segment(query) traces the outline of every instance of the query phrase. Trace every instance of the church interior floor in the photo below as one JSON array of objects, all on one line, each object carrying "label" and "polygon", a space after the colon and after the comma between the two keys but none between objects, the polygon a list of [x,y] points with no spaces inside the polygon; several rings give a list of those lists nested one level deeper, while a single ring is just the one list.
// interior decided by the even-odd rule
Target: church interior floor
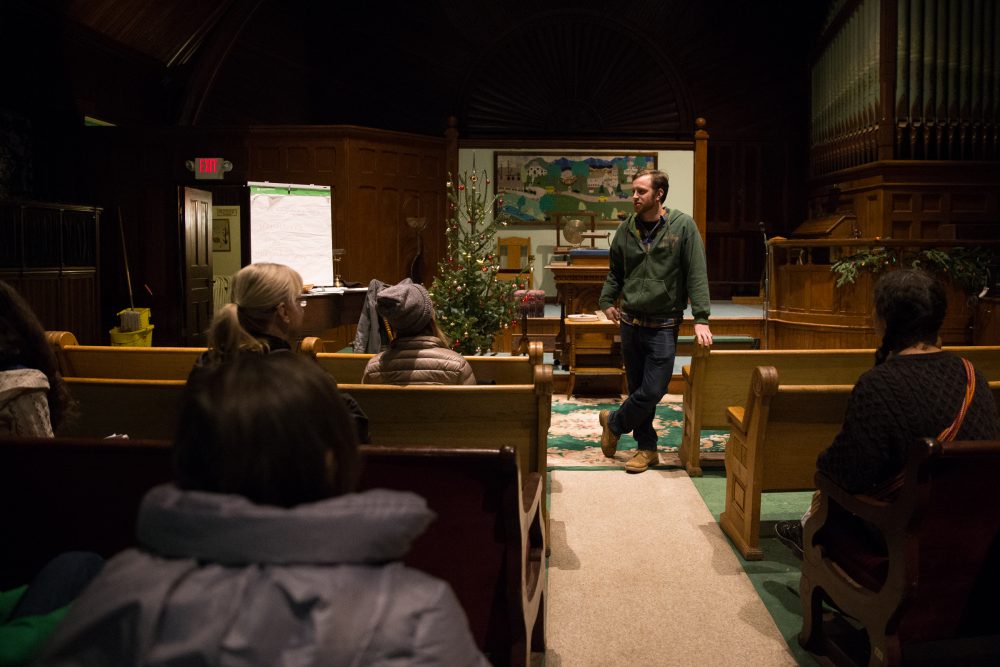
[{"label": "church interior floor", "polygon": [[[778,544],[765,545],[766,561],[744,562],[718,527],[717,517],[726,479],[713,474],[693,481],[680,469],[656,468],[635,476],[618,471],[553,470],[549,473],[551,518],[546,665],[723,665],[734,664],[777,665],[816,664],[794,642],[801,621],[797,592],[798,562]],[[788,497],[765,509],[766,520],[796,517],[808,503],[808,494],[769,494]]]}]

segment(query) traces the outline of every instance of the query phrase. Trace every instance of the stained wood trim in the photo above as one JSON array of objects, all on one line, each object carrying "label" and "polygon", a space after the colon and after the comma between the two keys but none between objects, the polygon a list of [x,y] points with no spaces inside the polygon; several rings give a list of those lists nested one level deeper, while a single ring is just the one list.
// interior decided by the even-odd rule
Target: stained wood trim
[{"label": "stained wood trim", "polygon": [[705,128],[706,122],[704,118],[698,117],[695,122],[697,129],[694,134],[695,139],[694,154],[694,193],[693,216],[701,236],[702,242],[706,247],[707,205],[708,153],[708,143],[709,135]]}]

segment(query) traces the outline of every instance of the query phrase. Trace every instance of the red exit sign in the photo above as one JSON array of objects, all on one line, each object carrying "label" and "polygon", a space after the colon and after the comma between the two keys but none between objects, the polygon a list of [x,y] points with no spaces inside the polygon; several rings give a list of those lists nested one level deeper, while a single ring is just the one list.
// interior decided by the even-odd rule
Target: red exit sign
[{"label": "red exit sign", "polygon": [[232,170],[232,163],[220,157],[198,157],[186,162],[187,168],[194,172],[195,180],[219,180],[223,179],[225,172]]}]

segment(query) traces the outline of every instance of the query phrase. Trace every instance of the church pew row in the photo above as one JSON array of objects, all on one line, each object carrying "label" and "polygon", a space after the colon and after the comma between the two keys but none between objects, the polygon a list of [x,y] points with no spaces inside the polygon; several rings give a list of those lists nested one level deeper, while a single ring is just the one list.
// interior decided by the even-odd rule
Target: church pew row
[{"label": "church pew row", "polygon": [[[466,441],[491,446],[510,443],[517,447],[522,468],[530,472],[544,472],[546,465],[546,441],[551,418],[552,382],[551,365],[535,366],[535,380],[533,384],[448,386],[434,385],[413,386],[341,384],[340,389],[351,394],[369,417],[369,430],[373,444],[423,446],[459,446]],[[173,437],[179,417],[180,400],[186,382],[179,380],[146,380],[67,377],[66,382],[77,405],[77,415],[59,430],[58,435],[85,437],[105,437],[115,433],[135,438],[169,440]]]},{"label": "church pew row", "polygon": [[[46,333],[47,338],[55,353],[63,377],[106,379],[171,380],[186,380],[195,362],[206,349],[201,347],[140,347],[79,345],[71,332],[54,331]],[[488,384],[531,384],[534,380],[534,368],[543,364],[542,343],[534,342],[529,344],[527,356],[466,356],[479,383]],[[340,383],[361,383],[364,369],[372,354],[324,353],[322,340],[308,336],[301,343],[299,352],[311,356]]]},{"label": "church pew row", "polygon": [[[477,381],[482,384],[531,384],[534,380],[535,368],[543,364],[543,346],[541,342],[533,341],[528,344],[527,356],[488,356],[474,355],[465,357],[470,364]],[[301,351],[314,357],[323,369],[330,373],[339,383],[360,384],[366,364],[375,354],[324,352],[321,339],[307,339],[302,344]]]},{"label": "church pew row", "polygon": [[[744,402],[753,369],[759,366],[774,366],[781,375],[783,382],[791,384],[835,385],[854,384],[859,376],[874,365],[874,349],[826,350],[715,350],[699,347],[695,351],[690,364],[682,367],[684,422],[679,456],[689,475],[699,477],[702,473],[700,458],[700,434],[703,429],[728,429],[727,407]],[[990,380],[1000,380],[1000,346],[966,346],[944,348],[967,359]]]},{"label": "church pew row", "polygon": [[[841,428],[853,385],[826,385],[786,384],[778,369],[771,365],[753,369],[745,405],[727,407],[731,436],[725,453],[726,481],[725,509],[720,516],[720,525],[746,560],[762,559],[759,540],[761,497],[764,492],[812,490],[814,486],[817,455],[830,445]],[[989,383],[995,401],[1000,409],[1000,381],[994,380]]]},{"label": "church pew row", "polygon": [[[532,651],[544,652],[546,578],[544,572],[545,535],[541,517],[542,475],[520,472],[515,451],[511,447],[425,448],[363,446],[362,489],[383,488],[411,491],[425,498],[438,517],[416,541],[403,562],[449,582],[466,612],[475,641],[494,664],[526,665]],[[51,557],[66,550],[90,550],[107,557],[135,545],[134,528],[138,504],[147,490],[172,478],[170,446],[165,441],[81,439],[1,439],[0,444],[0,503],[11,509],[5,528],[13,540],[0,554],[0,581],[6,588],[27,580]]]},{"label": "church pew row", "polygon": [[144,347],[79,345],[72,332],[58,331],[46,332],[47,340],[55,353],[61,374],[65,377],[76,377],[114,379],[157,380],[186,380],[196,360],[206,349],[202,347]]}]

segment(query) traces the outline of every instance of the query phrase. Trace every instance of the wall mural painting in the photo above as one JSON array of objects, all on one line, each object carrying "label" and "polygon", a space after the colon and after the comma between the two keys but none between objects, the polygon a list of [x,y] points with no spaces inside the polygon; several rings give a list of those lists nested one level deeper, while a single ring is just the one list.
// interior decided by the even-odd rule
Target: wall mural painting
[{"label": "wall mural painting", "polygon": [[518,221],[529,222],[544,222],[551,212],[592,211],[604,220],[623,220],[632,210],[631,199],[632,189],[631,184],[635,174],[642,169],[655,169],[657,165],[657,154],[588,153],[584,154],[558,153],[495,153],[494,176],[495,191],[503,200],[502,211]]}]

